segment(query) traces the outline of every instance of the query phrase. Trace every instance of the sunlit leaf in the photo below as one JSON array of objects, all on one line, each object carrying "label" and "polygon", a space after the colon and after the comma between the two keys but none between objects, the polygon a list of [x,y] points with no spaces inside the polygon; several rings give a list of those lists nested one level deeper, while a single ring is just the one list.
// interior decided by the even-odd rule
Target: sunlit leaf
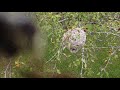
[{"label": "sunlit leaf", "polygon": [[57,68],[57,73],[60,74],[61,74],[60,70],[58,69]]}]

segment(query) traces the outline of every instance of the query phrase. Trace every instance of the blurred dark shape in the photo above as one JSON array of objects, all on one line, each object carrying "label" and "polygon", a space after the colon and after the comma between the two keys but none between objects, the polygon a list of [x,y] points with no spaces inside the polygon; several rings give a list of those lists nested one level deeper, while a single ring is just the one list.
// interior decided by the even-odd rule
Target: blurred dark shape
[{"label": "blurred dark shape", "polygon": [[120,28],[118,28],[118,31],[120,31]]},{"label": "blurred dark shape", "polygon": [[[46,44],[46,40],[43,32],[38,29],[41,27],[37,26],[36,19],[34,13],[30,12],[0,12],[0,60],[2,60],[4,58],[8,59],[2,61],[9,61],[9,62],[5,68],[4,75],[5,79],[7,77],[11,77],[12,75],[11,60],[15,60],[12,58],[17,55],[21,55],[19,53],[27,52],[28,54],[29,50],[32,54],[30,55],[32,56],[30,60],[29,61],[33,64],[29,66],[35,69],[33,70],[39,71],[38,69],[39,67],[42,72],[43,70],[44,63],[41,63],[44,61],[43,57],[45,49],[44,51],[44,49]],[[23,72],[26,73],[28,72]]]},{"label": "blurred dark shape", "polygon": [[22,12],[0,12],[0,56],[11,57],[19,53],[20,51],[25,50],[30,50],[32,49],[33,39],[34,35],[36,31],[35,25],[33,23],[32,18],[31,18],[26,15],[28,13]]},{"label": "blurred dark shape", "polygon": [[[7,57],[8,61],[10,60],[10,61],[6,68],[5,73],[5,78],[7,77],[11,77],[12,74],[11,69],[11,61],[12,57],[23,51],[30,50],[34,51],[33,52],[33,58],[29,61],[31,61],[30,68],[31,66],[34,72],[29,72],[22,70],[20,70],[20,72],[23,77],[32,78],[66,78],[70,78],[75,77],[69,73],[60,74],[54,73],[44,72],[44,58],[43,60],[45,48],[46,42],[46,36],[41,30],[39,34],[39,31],[36,29],[38,29],[35,24],[33,20],[34,20],[33,18],[28,15],[27,17],[27,13],[23,12],[0,12],[0,57]],[[40,71],[42,72],[39,72]]]}]

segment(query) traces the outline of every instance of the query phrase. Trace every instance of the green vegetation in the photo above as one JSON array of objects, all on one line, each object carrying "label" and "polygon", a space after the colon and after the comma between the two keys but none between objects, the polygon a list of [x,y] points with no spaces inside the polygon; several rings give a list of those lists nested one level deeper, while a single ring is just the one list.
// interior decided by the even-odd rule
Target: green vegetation
[{"label": "green vegetation", "polygon": [[[47,43],[46,51],[44,59],[45,59],[45,71],[50,72],[54,72],[61,73],[68,72],[76,74],[78,77],[93,78],[115,78],[120,77],[120,26],[120,13],[118,12],[38,12],[34,14],[36,14],[37,22],[41,29],[42,30],[44,30],[47,35],[48,42]],[[65,49],[66,50],[62,51],[61,43],[61,39],[64,33],[69,29],[75,28],[76,27],[82,27],[87,28],[87,39],[86,43],[84,47],[84,53],[82,49],[78,52],[74,54],[70,53],[69,50]],[[30,67],[28,67],[28,63],[31,56],[30,54],[25,54],[15,58],[15,61],[13,61],[13,77],[22,77],[17,73],[20,69],[21,70],[29,71],[33,69]],[[82,53],[82,51],[83,52],[83,56]],[[0,75],[3,76],[3,74]]]}]

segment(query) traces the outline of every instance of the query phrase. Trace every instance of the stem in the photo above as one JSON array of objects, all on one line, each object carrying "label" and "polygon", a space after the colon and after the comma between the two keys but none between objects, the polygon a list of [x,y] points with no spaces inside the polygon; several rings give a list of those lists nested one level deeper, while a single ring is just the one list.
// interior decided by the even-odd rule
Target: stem
[{"label": "stem", "polygon": [[82,65],[81,69],[80,76],[83,77],[83,72],[85,60],[84,55],[84,46],[82,49],[82,57],[81,62],[82,60]]},{"label": "stem", "polygon": [[[4,72],[5,74],[4,78],[7,78],[7,74],[10,73],[10,76],[9,76],[11,79],[11,58]],[[10,72],[8,72],[8,69],[10,69]]]}]

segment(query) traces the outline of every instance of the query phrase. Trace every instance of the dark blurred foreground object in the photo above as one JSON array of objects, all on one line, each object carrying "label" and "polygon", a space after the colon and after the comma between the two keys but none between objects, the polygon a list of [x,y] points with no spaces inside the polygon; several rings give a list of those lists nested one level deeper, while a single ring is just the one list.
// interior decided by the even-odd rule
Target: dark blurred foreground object
[{"label": "dark blurred foreground object", "polygon": [[[35,34],[37,31],[36,32],[36,27],[34,23],[33,22],[33,18],[29,16],[26,15],[29,13],[23,12],[0,12],[0,59],[5,58],[9,61],[9,63],[5,69],[5,76],[3,77],[11,77],[11,61],[12,57],[18,54],[23,51],[31,51],[33,48],[34,38]],[[10,75],[7,75],[8,71]]]},{"label": "dark blurred foreground object", "polygon": [[45,77],[52,78],[70,78],[75,77],[69,73],[65,74],[60,74],[54,73],[44,72],[43,67],[44,69],[44,60],[43,58],[45,49],[46,41],[46,35],[39,30],[38,29],[34,21],[34,20],[35,19],[30,16],[31,14],[28,15],[26,12],[0,12],[0,56],[0,60],[2,60],[1,58],[4,57],[8,59],[5,61],[9,61],[6,68],[5,67],[4,77],[11,78],[11,63],[12,57],[13,57],[24,51],[31,51],[33,52],[32,55],[33,56],[31,60],[30,67],[34,68],[33,72],[23,72],[23,70],[20,71],[20,72],[23,77],[30,78],[47,78]]},{"label": "dark blurred foreground object", "polygon": [[32,19],[29,19],[31,18],[27,16],[26,13],[22,12],[0,12],[0,56],[11,57],[17,54],[21,51],[23,50],[27,50],[28,48],[28,50],[32,49],[32,44],[33,40],[32,40],[36,31],[36,29],[32,21]]}]

